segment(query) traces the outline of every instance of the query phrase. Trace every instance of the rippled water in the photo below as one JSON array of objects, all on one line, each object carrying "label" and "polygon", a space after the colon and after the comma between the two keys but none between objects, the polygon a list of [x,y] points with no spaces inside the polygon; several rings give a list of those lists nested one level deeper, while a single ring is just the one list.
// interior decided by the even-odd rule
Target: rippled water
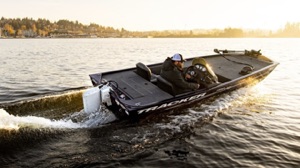
[{"label": "rippled water", "polygon": [[[299,54],[300,39],[175,39],[4,39],[0,40],[0,62],[1,66],[0,93],[0,164],[6,167],[300,167],[300,117],[298,105],[300,99]],[[135,62],[142,62],[146,64],[157,63],[176,52],[182,53],[186,58],[200,55],[213,54],[213,48],[224,49],[261,49],[263,54],[281,63],[266,79],[256,85],[241,89],[214,97],[184,109],[179,109],[163,113],[150,115],[142,119],[137,123],[131,123],[127,121],[118,121],[107,109],[102,109],[103,113],[97,113],[87,114],[82,111],[82,92],[91,85],[88,75],[93,73],[131,67],[135,66]]]}]

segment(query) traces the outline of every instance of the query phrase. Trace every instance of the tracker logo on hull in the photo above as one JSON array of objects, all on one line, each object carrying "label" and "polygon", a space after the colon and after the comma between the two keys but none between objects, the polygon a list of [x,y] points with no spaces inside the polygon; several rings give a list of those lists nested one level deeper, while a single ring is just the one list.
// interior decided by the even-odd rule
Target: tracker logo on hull
[{"label": "tracker logo on hull", "polygon": [[178,100],[171,102],[156,106],[151,107],[149,108],[143,109],[138,111],[138,114],[142,114],[143,113],[157,110],[168,107],[183,103],[193,100],[197,99],[201,97],[205,96],[206,93],[201,93],[203,94],[200,94],[183,99],[179,100]]}]

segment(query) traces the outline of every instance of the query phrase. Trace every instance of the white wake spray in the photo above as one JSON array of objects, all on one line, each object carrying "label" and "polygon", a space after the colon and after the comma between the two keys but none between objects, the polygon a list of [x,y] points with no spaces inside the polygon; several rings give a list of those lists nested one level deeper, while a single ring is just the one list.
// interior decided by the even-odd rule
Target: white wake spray
[{"label": "white wake spray", "polygon": [[[113,114],[106,111],[100,111],[92,113],[86,113],[83,111],[77,112],[68,117],[64,119],[58,120],[53,120],[41,117],[33,116],[17,116],[10,114],[6,111],[4,109],[0,109],[0,129],[13,130],[17,130],[23,127],[32,128],[58,128],[56,129],[63,128],[71,128],[69,129],[78,128],[84,128],[97,127],[102,125],[113,121],[117,119],[116,118]],[[75,120],[76,122],[73,121]]]},{"label": "white wake spray", "polygon": [[37,128],[79,128],[82,126],[79,124],[75,123],[70,120],[64,121],[66,120],[52,120],[41,117],[31,116],[15,116],[10,114],[3,109],[0,109],[0,129],[2,129],[13,130],[11,129],[17,130],[22,127]]},{"label": "white wake spray", "polygon": [[201,119],[209,118],[213,118],[221,112],[233,106],[246,105],[250,103],[256,103],[265,101],[269,94],[271,94],[269,90],[265,88],[262,84],[258,84],[250,87],[244,87],[226,94],[222,95],[212,102],[210,102],[207,104],[202,104],[195,108],[192,107],[187,109],[189,112],[181,115],[174,115],[170,116],[172,122],[164,123],[160,123],[156,124],[156,127],[164,129],[170,129],[176,132],[180,132],[182,131],[181,127],[187,125],[193,126],[196,123]]}]

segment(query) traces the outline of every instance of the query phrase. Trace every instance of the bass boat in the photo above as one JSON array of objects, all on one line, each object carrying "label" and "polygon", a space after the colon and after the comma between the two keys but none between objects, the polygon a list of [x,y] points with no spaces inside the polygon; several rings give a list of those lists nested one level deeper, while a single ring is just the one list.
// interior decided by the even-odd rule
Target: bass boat
[{"label": "bass boat", "polygon": [[194,82],[201,84],[199,89],[178,94],[174,90],[174,85],[160,75],[163,63],[164,62],[148,65],[138,62],[135,67],[131,68],[112,71],[93,74],[89,74],[93,87],[86,90],[83,94],[83,103],[85,112],[94,112],[99,111],[103,105],[110,110],[120,119],[126,117],[135,118],[145,114],[164,111],[186,106],[198,102],[211,96],[215,95],[243,87],[256,81],[260,81],[270,74],[279,63],[276,62],[267,57],[262,55],[260,51],[250,50],[222,50],[214,49],[215,54],[211,55],[194,57],[186,59],[184,66],[184,72],[195,78]]}]

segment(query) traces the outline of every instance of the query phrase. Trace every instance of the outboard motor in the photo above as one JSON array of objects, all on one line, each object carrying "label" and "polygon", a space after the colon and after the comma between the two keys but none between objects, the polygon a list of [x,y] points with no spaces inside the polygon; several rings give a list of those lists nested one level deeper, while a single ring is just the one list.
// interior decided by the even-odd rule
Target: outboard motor
[{"label": "outboard motor", "polygon": [[100,111],[101,107],[101,103],[102,104],[106,103],[107,106],[110,106],[112,103],[110,97],[110,91],[111,87],[107,85],[102,85],[95,87],[87,89],[83,94],[83,100],[84,110],[86,113],[90,113],[98,111]]}]

